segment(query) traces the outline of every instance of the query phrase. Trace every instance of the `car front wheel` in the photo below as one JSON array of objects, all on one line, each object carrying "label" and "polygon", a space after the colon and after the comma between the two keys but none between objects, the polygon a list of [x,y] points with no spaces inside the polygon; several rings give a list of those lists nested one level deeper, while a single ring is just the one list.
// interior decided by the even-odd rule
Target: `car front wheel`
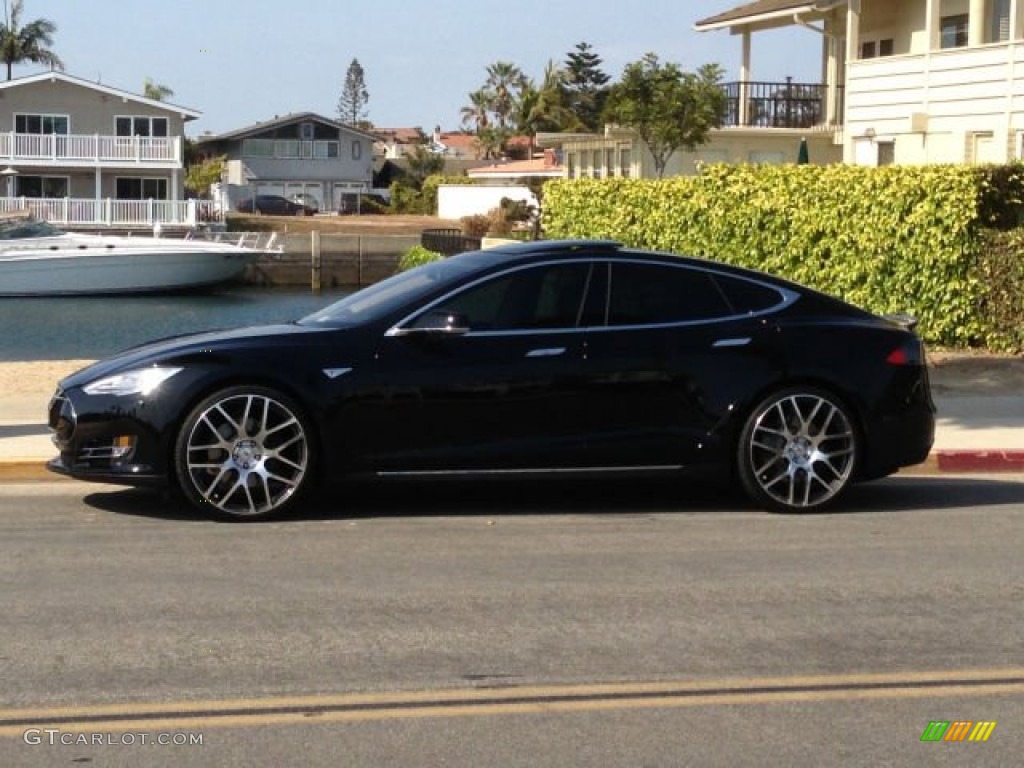
[{"label": "car front wheel", "polygon": [[810,387],[781,391],[767,397],[755,407],[746,423],[739,442],[737,461],[739,478],[747,494],[758,504],[775,511],[794,512],[813,512],[821,509],[835,499],[851,483],[858,456],[859,444],[857,432],[847,407],[829,393]]},{"label": "car front wheel", "polygon": [[311,482],[311,435],[299,408],[291,399],[271,389],[253,386],[237,386],[215,393],[198,404],[187,417],[176,441],[175,464],[180,488],[189,501],[197,507],[222,517],[253,519],[277,514],[291,506]]}]

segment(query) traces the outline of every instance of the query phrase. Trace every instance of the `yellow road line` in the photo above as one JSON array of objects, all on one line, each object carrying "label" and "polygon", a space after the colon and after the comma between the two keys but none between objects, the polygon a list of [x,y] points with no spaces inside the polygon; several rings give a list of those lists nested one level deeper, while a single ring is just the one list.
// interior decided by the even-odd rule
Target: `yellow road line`
[{"label": "yellow road line", "polygon": [[721,680],[465,689],[171,702],[0,710],[0,736],[20,736],[27,728],[54,728],[64,731],[123,731],[267,725],[524,714],[555,713],[863,699],[904,699],[949,696],[963,697],[1024,693],[1024,668],[998,670],[955,670],[922,672],[755,678],[732,678]]}]

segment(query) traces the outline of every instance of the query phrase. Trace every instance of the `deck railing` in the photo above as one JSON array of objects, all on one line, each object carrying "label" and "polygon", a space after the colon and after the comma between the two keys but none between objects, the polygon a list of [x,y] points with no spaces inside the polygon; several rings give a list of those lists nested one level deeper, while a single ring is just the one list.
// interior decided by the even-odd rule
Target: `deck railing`
[{"label": "deck railing", "polygon": [[140,164],[153,163],[165,164],[178,162],[181,158],[179,137],[157,137],[93,135],[25,134],[9,132],[0,134],[0,161],[51,161],[55,163],[76,163],[127,162]]},{"label": "deck railing", "polygon": [[[784,82],[732,82],[721,85],[727,97],[726,115],[722,126],[736,127],[793,128],[809,129],[817,127],[828,128],[827,111],[828,90],[826,85],[810,83],[794,83],[791,79]],[[839,87],[836,114],[841,116],[843,112],[843,89]],[[746,106],[743,110],[743,98],[745,92]]]},{"label": "deck railing", "polygon": [[157,224],[172,226],[194,226],[202,222],[220,219],[212,200],[167,201],[163,200],[121,200],[109,199],[0,197],[0,213],[29,211],[34,217],[62,225],[125,226],[151,227]]}]

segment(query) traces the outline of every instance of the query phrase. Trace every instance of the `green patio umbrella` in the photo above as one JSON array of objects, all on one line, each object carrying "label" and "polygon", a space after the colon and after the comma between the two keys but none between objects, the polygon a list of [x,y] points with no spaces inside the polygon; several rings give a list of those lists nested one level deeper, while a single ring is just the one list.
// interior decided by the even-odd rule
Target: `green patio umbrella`
[{"label": "green patio umbrella", "polygon": [[802,165],[809,163],[809,154],[807,140],[802,137],[800,143],[797,158],[797,164]]}]

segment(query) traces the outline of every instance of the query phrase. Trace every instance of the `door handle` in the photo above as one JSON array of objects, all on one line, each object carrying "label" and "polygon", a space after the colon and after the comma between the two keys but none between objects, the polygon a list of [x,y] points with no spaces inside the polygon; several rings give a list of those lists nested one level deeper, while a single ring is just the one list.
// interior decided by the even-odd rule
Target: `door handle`
[{"label": "door handle", "polygon": [[552,357],[559,356],[565,353],[566,349],[565,347],[554,347],[550,348],[539,348],[528,351],[526,355],[527,358]]}]

